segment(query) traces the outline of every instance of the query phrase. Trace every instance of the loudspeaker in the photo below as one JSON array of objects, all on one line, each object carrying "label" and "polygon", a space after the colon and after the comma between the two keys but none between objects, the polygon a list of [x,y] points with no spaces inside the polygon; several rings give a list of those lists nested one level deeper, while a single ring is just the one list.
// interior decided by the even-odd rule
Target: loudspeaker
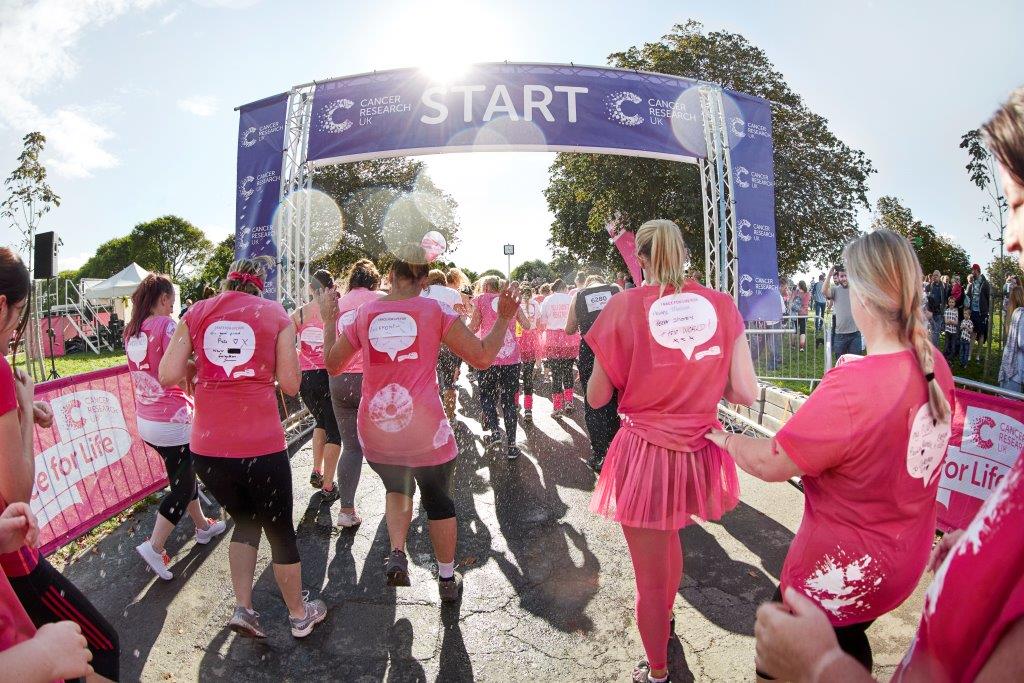
[{"label": "loudspeaker", "polygon": [[39,279],[49,279],[57,276],[57,240],[53,231],[36,233],[34,247],[34,278]]}]

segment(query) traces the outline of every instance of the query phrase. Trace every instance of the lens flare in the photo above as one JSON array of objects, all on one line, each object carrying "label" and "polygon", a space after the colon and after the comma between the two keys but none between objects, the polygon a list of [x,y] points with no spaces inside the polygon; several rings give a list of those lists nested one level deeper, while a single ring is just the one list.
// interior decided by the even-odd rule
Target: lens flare
[{"label": "lens flare", "polygon": [[309,215],[309,255],[312,262],[332,253],[344,239],[344,219],[340,208],[331,196],[319,190],[311,189],[304,189],[289,194],[278,206],[274,215],[274,234],[280,238],[292,218]]},{"label": "lens flare", "polygon": [[401,194],[392,201],[384,217],[381,230],[386,246],[391,253],[396,253],[401,246],[408,244],[422,245],[424,236],[432,232],[439,233],[443,237],[444,232],[456,224],[456,218],[450,202],[426,181],[418,183],[413,191]]}]

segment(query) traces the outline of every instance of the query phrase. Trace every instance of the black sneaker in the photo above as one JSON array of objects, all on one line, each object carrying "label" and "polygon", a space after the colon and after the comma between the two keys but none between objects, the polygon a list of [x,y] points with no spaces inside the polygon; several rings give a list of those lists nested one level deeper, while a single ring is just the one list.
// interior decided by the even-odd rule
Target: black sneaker
[{"label": "black sneaker", "polygon": [[592,456],[587,462],[588,466],[596,473],[600,474],[603,463],[603,458],[599,458],[596,456]]},{"label": "black sneaker", "polygon": [[408,573],[408,561],[405,551],[394,549],[389,556],[386,562],[385,571],[387,579],[385,585],[392,586],[409,586],[411,585]]},{"label": "black sneaker", "polygon": [[506,456],[507,460],[512,461],[517,460],[522,454],[521,450],[517,447],[513,446],[513,447],[508,448]]},{"label": "black sneaker", "polygon": [[462,576],[457,572],[449,579],[444,579],[439,577],[438,582],[439,592],[440,598],[442,602],[449,603],[458,601],[461,596],[462,588]]},{"label": "black sneaker", "polygon": [[322,489],[324,478],[322,473],[315,471],[313,471],[310,476],[310,483],[313,488],[318,489]]},{"label": "black sneaker", "polygon": [[321,501],[325,503],[330,504],[336,501],[341,497],[336,482],[332,482],[332,488],[330,491],[321,489]]}]

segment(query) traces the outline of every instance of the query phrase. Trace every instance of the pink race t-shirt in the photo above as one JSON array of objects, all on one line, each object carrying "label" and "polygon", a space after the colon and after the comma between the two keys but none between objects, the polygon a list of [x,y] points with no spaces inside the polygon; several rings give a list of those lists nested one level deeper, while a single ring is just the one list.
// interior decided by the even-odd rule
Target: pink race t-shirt
[{"label": "pink race t-shirt", "polygon": [[140,332],[124,342],[134,387],[137,417],[153,422],[188,425],[192,423],[194,410],[193,400],[180,386],[162,387],[159,382],[159,365],[178,324],[168,316],[150,316],[142,322]]},{"label": "pink race t-shirt", "polygon": [[925,595],[923,614],[917,632],[909,650],[892,678],[897,683],[924,681],[971,681],[977,677],[1002,637],[1024,617],[1024,455],[1021,455],[1006,477],[991,494],[939,568]]},{"label": "pink race t-shirt", "polygon": [[517,326],[518,337],[521,355],[521,359],[526,362],[532,362],[536,360],[541,352],[540,345],[539,333],[537,329],[537,321],[540,311],[540,304],[537,297],[528,301],[524,301],[523,306],[525,314],[531,325],[531,329],[525,329]]},{"label": "pink race t-shirt", "polygon": [[324,359],[324,325],[318,306],[312,306],[302,309],[302,323],[297,326],[298,356],[301,371],[321,370],[325,368]]},{"label": "pink race t-shirt", "polygon": [[277,403],[275,384],[277,337],[281,331],[292,325],[292,321],[279,303],[241,292],[229,291],[196,303],[187,312],[183,321],[188,327],[196,359],[196,414],[191,437],[191,451],[203,456],[240,458],[267,455],[285,450],[285,440]]},{"label": "pink race t-shirt", "polygon": [[[935,422],[929,409],[927,385],[913,351],[857,357],[830,370],[804,404],[775,436],[775,441],[804,473],[805,516],[787,554],[781,577],[781,589],[792,586],[814,600],[826,611],[833,625],[840,626],[873,620],[901,604],[913,591],[924,570],[934,538],[939,467],[945,454],[950,432],[949,421]],[[936,380],[952,406],[954,399],[952,374],[942,355],[933,348]]]},{"label": "pink race t-shirt", "polygon": [[[15,551],[0,555],[0,567],[7,576],[16,577],[26,576],[35,568],[38,563],[39,554],[37,549],[26,545]],[[0,354],[0,416],[19,409],[15,387],[15,377],[6,359]],[[7,502],[0,496],[0,512],[7,508]]]},{"label": "pink race t-shirt", "polygon": [[[488,335],[497,321],[498,316],[497,312],[498,294],[494,293],[483,293],[474,298],[473,304],[480,313],[480,326],[475,334],[480,340]],[[507,326],[502,346],[499,350],[492,365],[500,366],[517,364],[521,362],[521,353],[519,343],[515,334],[514,321],[510,321]]]},{"label": "pink race t-shirt", "polygon": [[618,410],[623,417],[621,428],[631,431],[647,442],[675,451],[696,452],[710,445],[704,435],[713,426],[718,426],[717,406],[723,395],[729,376],[735,342],[744,331],[744,324],[732,297],[690,281],[678,292],[672,287],[646,286],[630,289],[611,297],[584,338],[590,346],[612,384],[619,391]]},{"label": "pink race t-shirt", "polygon": [[372,301],[359,306],[354,322],[344,328],[345,337],[361,354],[363,362],[362,398],[360,402],[357,420],[358,435],[367,461],[412,467],[431,466],[447,462],[456,457],[457,449],[453,431],[441,404],[436,376],[437,361],[442,338],[459,317],[453,309],[432,299],[417,296],[409,299]]},{"label": "pink race t-shirt", "polygon": [[[341,297],[338,303],[339,315],[337,323],[337,335],[344,335],[343,328],[356,320],[356,311],[361,305],[370,301],[375,301],[384,296],[383,292],[370,290],[363,288],[354,288]],[[361,355],[356,353],[339,374],[349,373],[358,374],[363,372],[363,363]]]},{"label": "pink race t-shirt", "polygon": [[578,348],[574,346],[574,338],[566,334],[565,330],[571,303],[571,298],[566,292],[556,292],[546,297],[542,303],[539,316],[544,329],[543,333],[545,358],[562,359],[574,358],[578,353]]}]

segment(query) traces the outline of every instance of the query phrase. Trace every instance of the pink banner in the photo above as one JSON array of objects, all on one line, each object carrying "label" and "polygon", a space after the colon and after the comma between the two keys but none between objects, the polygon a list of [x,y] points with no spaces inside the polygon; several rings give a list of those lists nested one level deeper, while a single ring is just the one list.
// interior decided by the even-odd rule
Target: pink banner
[{"label": "pink banner", "polygon": [[1024,402],[957,389],[951,436],[941,474],[938,493],[938,527],[944,531],[965,528],[991,493],[1015,463],[1024,447]]},{"label": "pink banner", "polygon": [[36,400],[48,402],[53,409],[54,423],[49,429],[35,428],[35,485],[30,504],[40,523],[40,549],[45,554],[61,546],[166,485],[166,473],[160,456],[141,440],[136,427],[134,391],[131,375],[126,365],[42,383],[36,386]]},{"label": "pink banner", "polygon": [[617,216],[605,226],[612,243],[616,246],[628,269],[635,285],[640,286],[643,281],[642,269],[636,255],[635,234],[623,228]]}]

